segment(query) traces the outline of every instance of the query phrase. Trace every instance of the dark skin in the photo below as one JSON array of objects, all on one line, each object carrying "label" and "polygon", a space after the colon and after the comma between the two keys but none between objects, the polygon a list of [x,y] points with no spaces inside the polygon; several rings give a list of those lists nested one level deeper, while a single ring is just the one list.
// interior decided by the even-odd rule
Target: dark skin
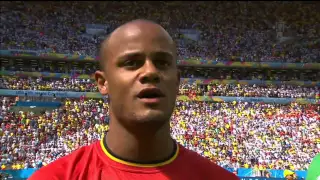
[{"label": "dark skin", "polygon": [[[102,68],[101,71],[96,71],[95,76],[101,95],[109,95],[110,100],[109,104],[110,108],[110,129],[106,136],[107,145],[111,151],[119,157],[143,163],[164,159],[170,156],[174,148],[174,143],[170,135],[170,126],[169,122],[175,105],[175,102],[179,87],[180,78],[176,62],[176,48],[172,39],[168,33],[160,26],[150,21],[136,20],[123,25],[114,31],[108,39],[102,44],[101,53]],[[158,104],[147,104],[136,96],[145,88],[159,88],[165,95]]]}]

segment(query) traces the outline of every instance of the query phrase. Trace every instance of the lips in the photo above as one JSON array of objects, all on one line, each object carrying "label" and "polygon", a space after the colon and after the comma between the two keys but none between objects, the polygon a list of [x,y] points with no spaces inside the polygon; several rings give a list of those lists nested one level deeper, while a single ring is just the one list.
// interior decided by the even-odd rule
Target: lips
[{"label": "lips", "polygon": [[148,88],[141,90],[137,97],[143,102],[147,104],[155,104],[160,102],[163,97],[165,97],[164,93],[159,89],[157,88]]},{"label": "lips", "polygon": [[148,99],[153,98],[160,98],[165,97],[164,93],[162,93],[162,91],[160,89],[156,88],[145,88],[147,89],[142,89],[144,90],[140,91],[137,97],[141,99],[146,98]]}]

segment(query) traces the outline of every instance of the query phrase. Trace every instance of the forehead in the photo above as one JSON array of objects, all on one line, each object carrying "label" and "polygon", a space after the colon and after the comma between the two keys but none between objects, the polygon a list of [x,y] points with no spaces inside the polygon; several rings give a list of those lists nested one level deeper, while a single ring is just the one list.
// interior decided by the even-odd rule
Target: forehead
[{"label": "forehead", "polygon": [[142,53],[146,55],[157,52],[165,52],[174,55],[174,45],[172,40],[170,36],[162,29],[151,27],[145,26],[147,27],[136,27],[128,28],[116,34],[110,39],[109,46],[109,59],[114,62],[116,60],[120,57],[126,56],[127,54],[136,53]]}]

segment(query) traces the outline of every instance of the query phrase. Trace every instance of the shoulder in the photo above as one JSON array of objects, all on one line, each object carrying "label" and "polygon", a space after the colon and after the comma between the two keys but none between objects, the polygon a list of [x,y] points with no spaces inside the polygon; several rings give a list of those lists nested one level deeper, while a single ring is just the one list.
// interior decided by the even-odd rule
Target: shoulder
[{"label": "shoulder", "polygon": [[207,178],[209,177],[213,179],[219,179],[234,180],[238,180],[239,178],[237,176],[223,168],[204,157],[195,152],[182,147],[184,152],[184,158],[188,159],[189,163],[192,163],[194,167],[197,167],[197,170],[200,172],[196,174],[200,174]]},{"label": "shoulder", "polygon": [[[44,179],[51,180],[62,179],[66,179],[75,172],[81,172],[81,169],[86,168],[84,167],[88,165],[87,163],[90,159],[89,155],[92,150],[96,143],[90,144],[92,145],[82,147],[79,149],[75,151],[70,154],[58,159],[55,161],[41,168],[34,173],[29,179],[30,180],[40,180]],[[50,177],[50,179],[47,178]]]},{"label": "shoulder", "polygon": [[50,180],[61,179],[63,176],[64,178],[65,171],[64,166],[69,166],[68,159],[70,159],[68,158],[74,154],[72,152],[71,154],[63,157],[51,163],[46,166],[44,166],[32,174],[32,176],[28,179],[31,180],[35,180],[48,179],[50,176]]}]

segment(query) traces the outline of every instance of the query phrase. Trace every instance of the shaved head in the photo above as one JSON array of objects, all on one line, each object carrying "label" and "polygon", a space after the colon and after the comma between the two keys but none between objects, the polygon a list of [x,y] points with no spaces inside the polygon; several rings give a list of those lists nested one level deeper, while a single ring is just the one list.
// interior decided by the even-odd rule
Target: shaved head
[{"label": "shaved head", "polygon": [[162,39],[166,39],[172,46],[174,53],[175,57],[176,55],[176,48],[174,42],[171,37],[168,33],[163,27],[158,24],[148,20],[137,19],[139,20],[134,20],[129,22],[122,25],[116,29],[102,42],[100,52],[100,58],[99,62],[100,68],[101,70],[105,70],[106,65],[107,67],[107,63],[110,53],[112,56],[112,49],[115,47],[120,46],[123,42],[124,37],[131,37],[137,35],[135,34],[151,33],[158,34],[158,38]]}]

